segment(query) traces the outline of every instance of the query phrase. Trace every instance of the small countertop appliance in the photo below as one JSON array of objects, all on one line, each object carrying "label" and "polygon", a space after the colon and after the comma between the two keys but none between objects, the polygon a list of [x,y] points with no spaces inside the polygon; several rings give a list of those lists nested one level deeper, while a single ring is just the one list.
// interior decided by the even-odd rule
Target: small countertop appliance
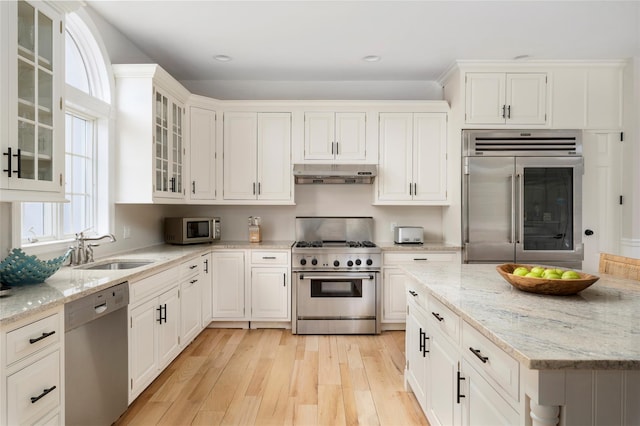
[{"label": "small countertop appliance", "polygon": [[423,227],[417,226],[395,226],[394,229],[394,243],[399,244],[424,244],[424,231]]}]

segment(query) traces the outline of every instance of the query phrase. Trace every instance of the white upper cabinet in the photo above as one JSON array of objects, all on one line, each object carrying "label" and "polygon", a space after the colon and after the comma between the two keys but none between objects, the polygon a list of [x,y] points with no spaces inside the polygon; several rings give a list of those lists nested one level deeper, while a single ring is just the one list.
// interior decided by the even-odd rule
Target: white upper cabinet
[{"label": "white upper cabinet", "polygon": [[447,204],[447,117],[446,113],[379,113],[379,175],[377,179],[376,204],[419,205],[440,205]]},{"label": "white upper cabinet", "polygon": [[291,159],[291,113],[224,112],[223,144],[223,197],[225,201],[239,200],[245,203],[249,201],[272,204],[288,204],[293,202]]},{"label": "white upper cabinet", "polygon": [[469,124],[518,125],[546,124],[547,73],[510,73],[488,72],[468,72],[465,77],[465,122]]},{"label": "white upper cabinet", "polygon": [[304,160],[326,160],[331,162],[350,161],[361,161],[366,160],[366,113],[362,112],[305,112],[304,117],[305,123]]},{"label": "white upper cabinet", "polygon": [[62,201],[64,197],[64,114],[62,97],[64,85],[64,14],[45,2],[0,2],[1,63],[0,73],[3,77],[0,83],[0,96],[3,100],[0,106],[0,165],[0,195],[4,201]]},{"label": "white upper cabinet", "polygon": [[174,203],[184,201],[186,192],[185,147],[185,101],[190,93],[160,67],[153,64],[142,65],[113,65],[116,81],[117,119],[116,179],[117,183],[116,202],[129,203]]},{"label": "white upper cabinet", "polygon": [[608,129],[614,130],[622,128],[623,82],[623,62],[604,64],[598,64],[591,66],[576,66],[554,69],[552,85],[552,127],[557,128],[569,128],[603,130]]},{"label": "white upper cabinet", "polygon": [[217,196],[216,183],[217,158],[216,151],[216,112],[214,111],[192,106],[189,110],[189,160],[190,182],[187,190],[189,194],[189,200],[195,201],[215,200]]}]

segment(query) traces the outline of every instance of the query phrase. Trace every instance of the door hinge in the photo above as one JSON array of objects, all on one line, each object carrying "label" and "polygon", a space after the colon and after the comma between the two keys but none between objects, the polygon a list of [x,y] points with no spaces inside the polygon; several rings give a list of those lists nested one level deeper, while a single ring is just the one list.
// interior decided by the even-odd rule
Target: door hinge
[{"label": "door hinge", "polygon": [[133,380],[131,377],[130,382],[130,386],[132,390],[133,388]]},{"label": "door hinge", "polygon": [[60,173],[59,178],[59,186],[61,186],[62,188],[63,184],[63,175],[64,174]]},{"label": "door hinge", "polygon": [[620,132],[620,140],[621,142],[624,141],[624,132]]},{"label": "door hinge", "polygon": [[60,97],[59,106],[60,110],[64,109],[63,108],[63,99],[64,98]]},{"label": "door hinge", "polygon": [[59,23],[59,28],[60,34],[63,34],[63,23],[61,20]]},{"label": "door hinge", "polygon": [[619,198],[619,204],[622,205],[623,205],[624,198],[623,195],[620,195]]},{"label": "door hinge", "polygon": [[181,338],[182,337],[178,336],[178,345],[182,344],[181,343]]},{"label": "door hinge", "polygon": [[406,369],[409,370],[409,361],[407,358],[406,363]]},{"label": "door hinge", "polygon": [[130,328],[133,328],[133,319],[134,318],[130,317]]}]

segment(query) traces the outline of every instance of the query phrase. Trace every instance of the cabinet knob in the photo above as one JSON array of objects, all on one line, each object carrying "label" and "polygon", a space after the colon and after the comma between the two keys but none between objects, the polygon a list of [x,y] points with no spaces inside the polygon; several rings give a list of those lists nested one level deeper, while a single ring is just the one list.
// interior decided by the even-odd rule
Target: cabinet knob
[{"label": "cabinet knob", "polygon": [[590,229],[586,229],[584,233],[586,236],[590,236],[594,234],[594,231]]}]

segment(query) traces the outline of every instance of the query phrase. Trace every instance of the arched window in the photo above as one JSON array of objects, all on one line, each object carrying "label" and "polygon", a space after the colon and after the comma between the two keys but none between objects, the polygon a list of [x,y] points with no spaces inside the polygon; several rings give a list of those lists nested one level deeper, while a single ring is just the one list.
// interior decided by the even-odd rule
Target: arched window
[{"label": "arched window", "polygon": [[110,205],[108,197],[109,173],[109,125],[112,77],[103,47],[92,30],[92,25],[85,12],[81,11],[67,15],[65,42],[65,197],[70,203],[22,203],[22,244],[35,248],[39,245],[51,248],[51,243],[64,242],[74,238],[75,234],[85,230],[89,233],[108,232]]}]

